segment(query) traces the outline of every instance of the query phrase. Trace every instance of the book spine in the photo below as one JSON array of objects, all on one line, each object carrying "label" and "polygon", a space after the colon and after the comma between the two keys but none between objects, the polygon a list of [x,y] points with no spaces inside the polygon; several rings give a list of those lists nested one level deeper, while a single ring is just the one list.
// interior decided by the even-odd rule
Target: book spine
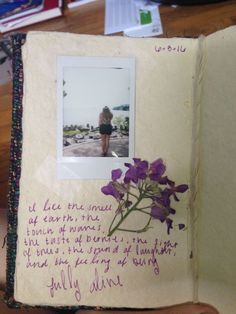
[{"label": "book spine", "polygon": [[190,249],[189,255],[192,260],[191,267],[192,265],[193,296],[193,301],[198,303],[198,253],[197,240],[198,236],[197,231],[197,223],[199,212],[199,200],[200,172],[200,162],[201,164],[200,155],[200,116],[201,108],[202,86],[202,80],[204,71],[205,63],[205,37],[203,36],[198,39],[198,48],[196,64],[195,71],[195,75],[193,87],[193,112],[192,149],[191,174],[191,181],[190,188],[191,192],[189,218],[189,224],[192,231],[189,237]]},{"label": "book spine", "polygon": [[23,72],[22,63],[21,46],[24,44],[26,36],[20,33],[13,36],[13,64],[12,62],[13,69],[13,97],[12,120],[11,146],[10,157],[9,185],[8,202],[8,221],[7,244],[7,265],[6,284],[5,297],[9,306],[17,306],[13,300],[15,265],[16,250],[17,232],[17,213],[19,201],[19,182],[21,174],[21,164],[22,142],[22,108],[23,86]]}]

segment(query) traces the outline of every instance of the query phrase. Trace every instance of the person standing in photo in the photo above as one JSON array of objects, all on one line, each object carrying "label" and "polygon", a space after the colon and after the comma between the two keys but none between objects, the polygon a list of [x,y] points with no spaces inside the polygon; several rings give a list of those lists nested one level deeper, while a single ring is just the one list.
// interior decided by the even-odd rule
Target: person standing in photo
[{"label": "person standing in photo", "polygon": [[108,151],[109,147],[110,136],[112,132],[112,128],[111,121],[113,117],[113,115],[110,110],[107,106],[105,106],[99,116],[99,131],[101,135],[101,140],[102,154],[103,156],[107,156]]}]

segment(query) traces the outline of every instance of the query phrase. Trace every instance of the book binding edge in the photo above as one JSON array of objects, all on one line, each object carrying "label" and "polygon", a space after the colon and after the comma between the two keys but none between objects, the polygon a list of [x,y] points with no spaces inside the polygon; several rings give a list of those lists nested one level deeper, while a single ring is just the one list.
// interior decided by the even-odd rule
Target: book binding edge
[{"label": "book binding edge", "polygon": [[195,78],[193,86],[193,128],[192,133],[193,137],[192,146],[191,178],[191,190],[190,209],[190,213],[189,217],[190,221],[191,233],[189,239],[191,251],[190,252],[190,259],[192,259],[192,263],[191,267],[192,271],[193,291],[193,302],[195,303],[199,302],[198,293],[198,257],[197,234],[198,232],[197,227],[199,200],[200,171],[201,164],[200,153],[200,126],[201,128],[200,119],[201,108],[202,86],[202,81],[204,73],[205,64],[206,60],[205,55],[205,36],[201,35],[198,39],[198,49],[196,63]]}]

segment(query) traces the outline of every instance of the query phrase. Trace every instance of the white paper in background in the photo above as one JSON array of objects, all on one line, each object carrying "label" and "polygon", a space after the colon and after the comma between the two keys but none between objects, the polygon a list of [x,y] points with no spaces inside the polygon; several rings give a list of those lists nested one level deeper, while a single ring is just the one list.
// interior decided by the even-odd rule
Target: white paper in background
[{"label": "white paper in background", "polygon": [[[155,36],[163,34],[163,30],[160,16],[159,7],[158,5],[147,5],[146,6],[145,1],[140,0],[142,1],[136,1],[136,5],[137,15],[139,18],[139,24],[136,26],[124,30],[124,34],[125,36],[134,37],[146,37]],[[140,11],[142,10],[149,11],[151,16],[151,23],[143,25],[141,25],[140,16]]]},{"label": "white paper in background", "polygon": [[122,31],[125,29],[136,26],[139,24],[137,16],[136,6],[134,0],[106,0],[105,7],[105,28],[104,33],[105,35],[114,33]]},{"label": "white paper in background", "polygon": [[73,8],[89,3],[96,1],[97,0],[76,0],[67,4],[68,8]]},{"label": "white paper in background", "polygon": [[[146,37],[159,35],[163,33],[163,32],[158,5],[145,0],[106,0],[105,19],[105,34],[110,34],[118,32],[123,31],[125,36],[136,37]],[[141,12],[145,12],[150,15],[150,21],[143,24],[141,20]]]}]

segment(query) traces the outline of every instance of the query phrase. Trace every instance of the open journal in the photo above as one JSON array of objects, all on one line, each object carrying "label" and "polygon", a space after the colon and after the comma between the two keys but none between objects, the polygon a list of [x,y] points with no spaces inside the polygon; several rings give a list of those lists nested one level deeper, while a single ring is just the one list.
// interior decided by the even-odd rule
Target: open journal
[{"label": "open journal", "polygon": [[[208,302],[225,314],[232,314],[236,306],[236,262],[235,239],[236,170],[235,166],[236,66],[235,60],[236,42],[236,28],[232,27],[209,36],[196,39],[137,39],[43,32],[30,32],[26,38],[15,39],[15,71],[13,117],[11,184],[9,218],[7,295],[9,299],[29,305],[52,306],[73,306],[139,308],[155,308],[190,301]],[[170,187],[173,198],[168,212],[163,212],[150,204],[150,200],[163,205],[166,200],[152,197],[152,193],[159,193],[159,187],[152,184],[158,177],[149,178],[145,185],[149,192],[145,195],[142,210],[126,215],[135,202],[140,205],[140,198],[132,191],[126,199],[128,184],[143,195],[144,185],[139,184],[147,175],[147,169],[156,170],[160,183],[170,179],[166,184]],[[24,42],[22,49],[23,71],[21,67],[21,52],[19,41]],[[118,185],[121,179],[126,172],[125,185]]]}]

